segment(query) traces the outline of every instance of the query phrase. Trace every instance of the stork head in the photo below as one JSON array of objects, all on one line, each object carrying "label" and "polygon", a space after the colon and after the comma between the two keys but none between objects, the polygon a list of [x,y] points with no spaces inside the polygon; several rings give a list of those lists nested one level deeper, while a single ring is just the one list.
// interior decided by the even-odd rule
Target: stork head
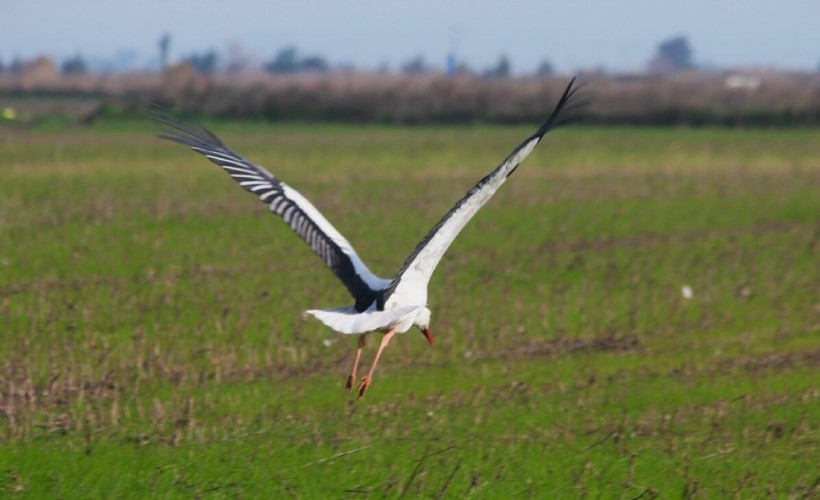
[{"label": "stork head", "polygon": [[429,325],[431,316],[431,311],[425,306],[419,313],[416,317],[414,321],[414,325],[418,327],[421,331],[430,345],[433,346],[433,341],[432,337],[430,333]]}]

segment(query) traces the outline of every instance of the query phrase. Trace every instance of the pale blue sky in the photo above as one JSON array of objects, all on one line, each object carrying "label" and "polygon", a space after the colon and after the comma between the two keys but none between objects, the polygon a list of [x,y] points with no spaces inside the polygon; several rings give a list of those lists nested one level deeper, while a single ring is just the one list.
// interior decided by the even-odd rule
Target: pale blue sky
[{"label": "pale blue sky", "polygon": [[393,68],[420,53],[430,63],[442,65],[448,52],[454,49],[458,57],[477,69],[489,66],[503,54],[509,55],[515,72],[531,71],[544,59],[550,60],[558,70],[566,72],[599,66],[612,70],[642,69],[660,40],[679,34],[688,36],[696,62],[722,66],[774,66],[790,69],[814,70],[820,61],[820,0],[693,0],[683,1],[591,0],[552,2],[544,1],[422,0],[410,1],[388,0],[306,0],[289,2],[254,0],[213,1],[203,0],[0,0],[0,59],[7,63],[15,56],[26,57],[44,53],[61,58],[79,53],[87,57],[110,57],[121,49],[135,49],[147,59],[157,53],[157,39],[167,30],[172,36],[172,58],[209,49],[224,50],[232,43],[239,43],[260,62],[271,58],[279,48],[293,43],[303,54],[320,54],[333,63],[348,62],[364,68],[375,68],[386,61]]}]

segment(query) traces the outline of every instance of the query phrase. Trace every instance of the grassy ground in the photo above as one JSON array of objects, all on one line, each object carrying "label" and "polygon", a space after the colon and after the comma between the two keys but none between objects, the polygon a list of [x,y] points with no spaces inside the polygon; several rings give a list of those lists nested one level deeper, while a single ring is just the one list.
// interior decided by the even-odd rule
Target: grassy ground
[{"label": "grassy ground", "polygon": [[[350,304],[343,288],[288,228],[214,166],[188,150],[156,139],[150,124],[114,123],[90,128],[1,129],[0,138],[0,493],[36,497],[323,497],[442,496],[641,497],[810,496],[820,494],[817,467],[820,423],[820,265],[820,131],[810,130],[687,130],[570,128],[553,133],[466,229],[447,254],[430,284],[434,350],[413,330],[390,344],[366,398],[356,403],[342,391],[356,343],[300,316],[303,309]],[[212,127],[241,153],[263,164],[314,201],[352,242],[376,273],[389,277],[439,216],[531,130],[519,127],[399,128],[295,125],[273,126],[221,123]],[[371,337],[364,361],[368,365],[376,343]]]}]

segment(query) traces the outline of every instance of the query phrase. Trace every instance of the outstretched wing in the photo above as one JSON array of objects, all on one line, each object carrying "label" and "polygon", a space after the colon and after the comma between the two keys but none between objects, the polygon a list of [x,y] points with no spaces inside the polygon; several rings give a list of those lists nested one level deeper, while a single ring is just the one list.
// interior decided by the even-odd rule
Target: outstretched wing
[{"label": "outstretched wing", "polygon": [[153,117],[165,126],[160,137],[188,146],[222,168],[244,189],[257,196],[275,214],[283,218],[292,230],[313,250],[344,284],[356,301],[355,310],[364,311],[371,305],[378,295],[390,282],[373,274],[360,258],[352,246],[319,211],[316,207],[297,191],[278,179],[264,168],[246,159],[229,148],[213,134],[202,127],[185,124],[165,113],[153,112]]},{"label": "outstretched wing", "polygon": [[519,165],[533,150],[547,132],[554,127],[561,112],[572,98],[576,90],[573,86],[575,79],[570,82],[552,113],[537,131],[516,148],[498,167],[482,179],[459,200],[428,233],[411,254],[384,293],[381,299],[386,309],[402,305],[425,305],[427,300],[427,286],[431,276],[443,255],[460,232],[476,213],[494,194]]}]

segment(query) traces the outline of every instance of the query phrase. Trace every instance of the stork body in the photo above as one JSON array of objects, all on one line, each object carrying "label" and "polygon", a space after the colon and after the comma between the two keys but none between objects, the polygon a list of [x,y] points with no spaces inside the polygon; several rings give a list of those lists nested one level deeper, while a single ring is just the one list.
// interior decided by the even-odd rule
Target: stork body
[{"label": "stork body", "polygon": [[429,343],[433,344],[429,326],[431,313],[427,306],[427,290],[430,278],[444,254],[463,228],[533,150],[547,132],[554,127],[560,114],[574,94],[573,78],[552,113],[536,132],[525,140],[496,168],[483,178],[458,201],[425,236],[392,279],[379,278],[368,268],[345,237],[306,198],[262,167],[246,159],[223,144],[215,135],[200,127],[185,124],[166,114],[156,113],[154,117],[167,127],[161,137],[180,143],[201,154],[224,169],[241,187],[255,195],[288,224],[311,248],[345,285],[356,303],[350,306],[305,311],[339,333],[360,336],[352,372],[347,383],[348,392],[352,390],[366,334],[377,331],[385,333],[368,374],[361,379],[357,392],[361,398],[369,386],[380,356],[395,334],[406,332],[415,326],[420,329]]}]

